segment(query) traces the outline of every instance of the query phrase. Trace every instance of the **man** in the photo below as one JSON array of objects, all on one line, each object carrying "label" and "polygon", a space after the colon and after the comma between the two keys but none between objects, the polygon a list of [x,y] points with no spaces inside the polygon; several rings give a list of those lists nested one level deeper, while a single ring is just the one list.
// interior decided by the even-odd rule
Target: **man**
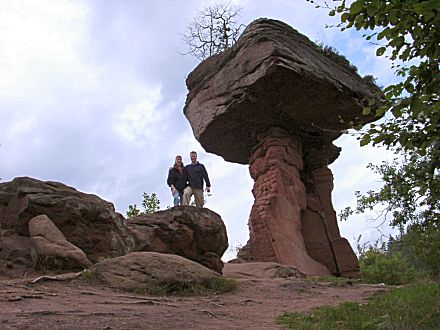
[{"label": "man", "polygon": [[189,184],[189,186],[184,189],[183,196],[183,205],[189,205],[191,196],[194,195],[195,201],[197,207],[203,207],[204,203],[204,199],[203,192],[204,180],[206,183],[206,190],[209,194],[211,186],[209,178],[206,170],[203,164],[199,163],[197,160],[197,153],[194,151],[190,152],[191,164],[185,166],[186,171]]}]

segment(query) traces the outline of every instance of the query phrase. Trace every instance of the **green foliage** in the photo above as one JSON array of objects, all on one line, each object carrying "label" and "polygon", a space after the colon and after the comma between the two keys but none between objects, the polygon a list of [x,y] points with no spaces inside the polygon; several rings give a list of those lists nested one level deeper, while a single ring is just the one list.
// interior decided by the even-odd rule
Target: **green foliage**
[{"label": "green foliage", "polygon": [[354,73],[357,73],[358,69],[356,66],[352,65],[348,59],[335,48],[331,46],[326,45],[321,42],[316,43],[316,47],[317,46],[319,51],[325,56],[334,62],[339,64],[346,68],[350,71]]},{"label": "green foliage", "polygon": [[[439,222],[439,195],[440,137],[440,107],[439,102],[440,80],[440,20],[438,0],[355,0],[348,6],[344,0],[334,8],[318,5],[329,9],[330,16],[340,15],[340,30],[352,29],[368,31],[364,36],[366,40],[373,40],[378,47],[376,52],[376,56],[385,56],[389,58],[400,82],[384,87],[384,98],[375,110],[378,117],[389,114],[381,124],[370,124],[360,138],[361,145],[383,145],[404,156],[403,163],[394,162],[376,167],[377,171],[383,175],[385,186],[378,192],[370,192],[365,196],[357,195],[366,208],[376,204],[390,203],[388,210],[394,214],[393,225],[402,225],[409,223]],[[364,114],[368,114],[373,110],[369,104],[364,110]],[[307,0],[315,4],[315,0]]]},{"label": "green foliage", "polygon": [[431,222],[422,225],[420,224],[414,224],[408,227],[405,233],[394,239],[390,240],[389,245],[389,251],[392,253],[399,252],[406,261],[420,272],[427,274],[430,277],[436,279],[440,279],[440,231],[438,227],[438,223]]},{"label": "green foliage", "polygon": [[144,214],[151,214],[159,210],[160,208],[160,201],[157,197],[156,193],[153,193],[150,195],[144,192],[143,195],[143,199],[142,203],[143,211],[142,211],[138,209],[136,204],[132,205],[129,205],[129,209],[126,213],[127,218],[133,217]]},{"label": "green foliage", "polygon": [[397,285],[406,284],[413,282],[422,277],[422,273],[414,267],[409,262],[398,249],[390,250],[384,242],[380,246],[376,241],[376,244],[367,246],[366,245],[360,246],[358,243],[359,264],[363,282],[368,283],[384,283],[390,285]]},{"label": "green foliage", "polygon": [[290,329],[304,330],[317,329],[323,330],[344,329],[351,330],[366,329],[438,329],[438,325],[440,321],[440,284],[434,284],[414,286],[398,289],[394,289],[390,293],[374,297],[366,304],[361,304],[354,302],[348,302],[336,307],[321,307],[309,313],[286,313],[277,318],[278,324],[285,326]]},{"label": "green foliage", "polygon": [[[356,192],[357,202],[356,213],[363,213],[368,210],[373,210],[374,207],[381,206],[385,217],[391,215],[391,225],[401,227],[407,224],[419,224],[430,223],[438,228],[439,224],[440,208],[440,181],[437,172],[433,176],[431,171],[421,170],[429,166],[430,161],[425,157],[406,157],[400,161],[396,159],[392,163],[384,162],[379,166],[371,164],[367,166],[376,173],[379,174],[383,181],[383,185],[379,191],[368,191],[365,195],[358,191]],[[353,213],[353,209],[347,208],[340,214],[344,220]]]}]

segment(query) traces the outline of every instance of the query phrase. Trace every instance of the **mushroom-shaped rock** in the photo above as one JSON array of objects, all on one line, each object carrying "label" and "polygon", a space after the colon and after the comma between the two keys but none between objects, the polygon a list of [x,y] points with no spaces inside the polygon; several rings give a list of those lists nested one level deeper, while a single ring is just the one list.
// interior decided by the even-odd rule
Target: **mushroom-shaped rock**
[{"label": "mushroom-shaped rock", "polygon": [[290,134],[301,136],[305,139],[318,145],[329,143],[340,135],[339,130],[347,128],[350,121],[358,123],[375,119],[362,115],[362,101],[367,98],[376,98],[382,93],[378,87],[362,79],[350,66],[337,63],[326,56],[314,43],[294,29],[282,22],[268,19],[259,19],[249,25],[234,46],[222,53],[211,57],[204,61],[189,75],[187,80],[188,94],[184,112],[190,123],[196,138],[207,151],[221,156],[228,161],[245,164],[249,162],[253,148],[259,143],[258,135],[273,127],[281,127]]},{"label": "mushroom-shaped rock", "polygon": [[362,115],[364,99],[379,99],[381,95],[380,88],[362,79],[349,65],[344,65],[329,58],[310,40],[286,24],[275,20],[259,19],[249,25],[235,45],[221,54],[210,57],[199,65],[188,77],[187,84],[189,91],[184,110],[196,138],[207,151],[222,156],[225,160],[250,165],[250,173],[255,182],[253,192],[255,200],[249,220],[250,236],[249,242],[239,255],[242,259],[253,261],[271,261],[293,266],[306,274],[321,274],[352,275],[358,272],[357,259],[347,241],[340,237],[335,214],[331,201],[333,177],[327,166],[339,156],[340,149],[331,144],[350,123],[360,124],[375,119]]}]

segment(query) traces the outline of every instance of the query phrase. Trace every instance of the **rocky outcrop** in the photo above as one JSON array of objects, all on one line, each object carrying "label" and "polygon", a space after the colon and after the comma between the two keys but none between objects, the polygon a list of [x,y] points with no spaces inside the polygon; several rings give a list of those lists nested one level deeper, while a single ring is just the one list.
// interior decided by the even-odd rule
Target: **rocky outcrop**
[{"label": "rocky outcrop", "polygon": [[25,177],[19,177],[10,182],[0,183],[0,219],[3,230],[13,230],[18,236],[29,237],[29,221],[36,216],[43,214],[50,218],[55,225],[63,234],[67,241],[80,248],[87,256],[91,262],[97,262],[100,258],[120,256],[132,251],[134,247],[134,240],[127,233],[127,229],[122,215],[116,212],[112,203],[107,202],[95,195],[83,193],[61,183],[48,181],[44,182],[36,179]]},{"label": "rocky outcrop", "polygon": [[189,91],[184,110],[196,138],[207,151],[222,156],[225,160],[250,165],[250,172],[255,182],[253,190],[255,201],[249,220],[250,240],[238,256],[242,259],[252,261],[273,261],[294,266],[306,274],[329,274],[352,276],[358,274],[357,260],[347,241],[340,236],[331,199],[333,179],[328,167],[339,155],[340,149],[331,143],[351,124],[359,124],[374,120],[373,116],[362,116],[363,103],[368,99],[375,98],[380,105],[381,92],[378,87],[365,81],[348,66],[336,62],[325,56],[314,43],[286,24],[275,20],[259,19],[249,25],[235,45],[220,54],[211,57],[203,62],[188,76],[187,83]]},{"label": "rocky outcrop", "polygon": [[128,219],[127,221],[130,232],[135,239],[136,244],[135,251],[151,251],[170,254],[175,254],[197,262],[219,273],[222,273],[223,263],[221,259],[228,246],[228,241],[225,226],[220,216],[214,212],[208,209],[189,206],[178,206],[164,211],[160,211],[149,215],[143,215]]},{"label": "rocky outcrop", "polygon": [[220,216],[208,209],[189,206],[181,206],[147,215],[126,219],[114,210],[113,204],[105,201],[94,195],[82,193],[73,188],[57,182],[44,182],[30,178],[17,178],[12,181],[0,184],[0,222],[1,226],[0,245],[0,263],[4,273],[20,275],[32,269],[56,270],[86,268],[103,259],[124,255],[132,251],[148,251],[179,255],[199,263],[221,274],[223,267],[222,257],[228,246],[226,229]]},{"label": "rocky outcrop", "polygon": [[12,229],[5,230],[2,230],[0,238],[1,243],[0,254],[0,275],[15,276],[20,276],[24,274],[33,267],[33,262],[31,257],[30,238],[18,234],[16,230]]},{"label": "rocky outcrop", "polygon": [[32,218],[29,223],[29,228],[31,248],[31,254],[35,269],[51,270],[76,269],[84,269],[92,266],[92,264],[83,251],[71,243],[67,241],[63,234],[46,215],[39,215],[39,216]]},{"label": "rocky outcrop", "polygon": [[107,260],[95,264],[91,270],[92,276],[107,285],[124,290],[143,292],[141,291],[149,291],[151,285],[173,285],[178,286],[203,283],[205,281],[218,278],[220,275],[213,271],[197,263],[179,256],[170,254],[164,254],[153,252],[134,252],[127,255]]}]

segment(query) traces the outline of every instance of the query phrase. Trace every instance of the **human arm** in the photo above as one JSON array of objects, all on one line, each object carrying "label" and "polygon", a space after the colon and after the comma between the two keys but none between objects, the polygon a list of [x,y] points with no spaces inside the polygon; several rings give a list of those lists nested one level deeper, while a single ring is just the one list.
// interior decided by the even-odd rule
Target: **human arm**
[{"label": "human arm", "polygon": [[209,192],[210,192],[211,185],[208,174],[206,168],[202,165],[203,166],[202,169],[202,174],[204,181],[205,179],[206,185],[206,191]]}]

